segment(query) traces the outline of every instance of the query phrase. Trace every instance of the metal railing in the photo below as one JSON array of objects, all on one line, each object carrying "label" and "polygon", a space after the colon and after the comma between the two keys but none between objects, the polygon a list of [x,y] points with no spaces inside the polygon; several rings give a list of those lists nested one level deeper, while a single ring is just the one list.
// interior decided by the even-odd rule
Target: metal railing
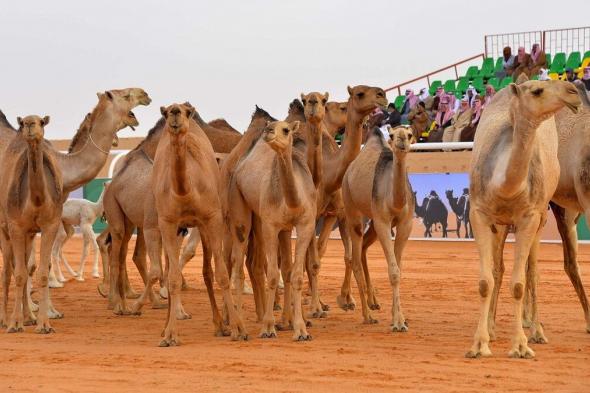
[{"label": "metal railing", "polygon": [[485,58],[484,53],[481,53],[462,60],[458,62],[429,73],[425,74],[421,76],[405,82],[392,86],[383,90],[386,92],[397,89],[398,91],[398,95],[401,95],[401,87],[420,81],[425,79],[429,88],[431,85],[431,76],[435,75],[448,70],[454,69],[455,73],[455,80],[459,80],[459,73],[457,67],[463,64],[470,62],[479,58],[483,59]]},{"label": "metal railing", "polygon": [[495,58],[502,56],[503,47],[510,46],[513,50],[514,55],[518,47],[524,47],[527,52],[530,52],[531,48],[534,43],[539,43],[545,52],[553,54],[560,52],[569,53],[576,51],[583,52],[590,49],[590,27],[577,27],[579,28],[556,29],[551,30],[496,34],[490,35],[486,35],[484,39],[485,52],[485,56]]}]

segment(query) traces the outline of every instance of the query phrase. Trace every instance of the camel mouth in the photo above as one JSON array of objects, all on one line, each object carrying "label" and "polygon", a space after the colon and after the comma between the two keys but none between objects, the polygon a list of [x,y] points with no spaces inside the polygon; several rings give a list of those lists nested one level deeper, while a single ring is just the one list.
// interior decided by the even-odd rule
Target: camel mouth
[{"label": "camel mouth", "polygon": [[150,104],[151,104],[152,100],[147,94],[146,95],[141,97],[139,100],[139,104],[142,105],[146,106]]},{"label": "camel mouth", "polygon": [[263,140],[266,142],[270,142],[274,140],[276,136],[274,130],[270,131],[265,131],[263,134]]}]

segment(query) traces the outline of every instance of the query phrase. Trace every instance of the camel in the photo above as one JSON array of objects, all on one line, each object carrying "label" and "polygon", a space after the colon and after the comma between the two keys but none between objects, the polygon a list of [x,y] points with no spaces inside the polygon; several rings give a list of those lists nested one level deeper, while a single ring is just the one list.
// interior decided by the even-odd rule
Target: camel
[{"label": "camel", "polygon": [[518,85],[514,84],[498,93],[482,115],[475,138],[470,177],[470,195],[471,203],[470,218],[480,256],[480,316],[472,348],[467,352],[466,357],[492,356],[489,346],[490,337],[494,337],[496,301],[503,274],[502,254],[508,226],[515,226],[515,258],[510,287],[514,303],[514,330],[509,357],[531,358],[536,355],[529,346],[523,329],[522,310],[525,284],[530,287],[533,304],[530,341],[540,343],[547,341],[537,315],[536,298],[537,273],[536,268],[540,231],[546,220],[547,206],[558,185],[560,168],[557,158],[558,150],[558,138],[555,123],[554,114],[565,106],[575,112],[581,103],[576,88],[570,82],[556,81],[529,81]]},{"label": "camel", "polygon": [[[63,261],[65,267],[72,276],[78,281],[84,281],[84,267],[89,245],[93,248],[94,256],[92,268],[92,277],[99,278],[98,261],[99,251],[95,233],[92,226],[98,217],[102,216],[104,211],[103,205],[104,189],[96,202],[84,199],[69,199],[64,203],[61,220],[65,231],[63,232],[58,231],[54,245],[52,249],[52,258],[54,262],[51,269],[55,268],[55,273],[57,276],[57,287],[62,287],[65,281],[60,264]],[[73,234],[73,226],[79,226],[84,240],[80,264],[78,271],[74,271],[63,256],[63,247],[67,241]]]},{"label": "camel", "polygon": [[345,130],[345,127],[347,115],[347,102],[327,102],[325,109],[325,116],[323,120],[324,124],[329,135],[333,138],[338,134],[343,134]]},{"label": "camel", "polygon": [[463,190],[463,195],[460,197],[454,197],[452,189],[447,190],[445,193],[451,207],[456,216],[456,229],[457,237],[461,238],[460,231],[462,223],[464,223],[465,229],[465,238],[473,238],[470,230],[469,213],[470,208],[469,195],[469,191],[467,188]]},{"label": "camel", "polygon": [[[363,216],[372,219],[372,227],[382,246],[387,260],[390,283],[393,289],[392,324],[390,329],[394,332],[404,332],[409,330],[402,311],[399,290],[401,274],[401,257],[412,228],[414,207],[414,198],[407,174],[406,156],[410,149],[410,144],[416,141],[411,128],[400,126],[390,131],[391,140],[389,147],[385,142],[380,131],[376,128],[369,138],[364,148],[347,170],[343,180],[342,188],[348,231],[351,237],[352,247],[352,266],[359,290],[364,323],[377,323],[370,314],[365,288],[365,282],[362,264]],[[391,241],[391,228],[396,227],[395,243]]]},{"label": "camel", "polygon": [[148,195],[146,203],[152,202],[156,208],[163,246],[169,262],[169,270],[167,283],[169,306],[167,322],[160,346],[174,346],[180,344],[176,319],[177,312],[181,306],[180,295],[181,275],[179,261],[180,244],[179,233],[183,228],[198,227],[203,245],[213,256],[215,264],[215,277],[222,290],[224,301],[229,317],[232,339],[236,340],[247,339],[247,333],[239,312],[235,310],[230,287],[228,273],[222,257],[222,239],[217,235],[223,231],[223,217],[220,196],[219,170],[211,144],[197,122],[192,120],[194,108],[186,104],[174,104],[167,107],[161,107],[161,112],[166,120],[165,129],[157,148],[153,166],[152,179],[153,199]]},{"label": "camel", "polygon": [[44,140],[44,128],[49,122],[49,116],[41,117],[33,115],[17,119],[20,129],[8,145],[2,156],[0,163],[3,170],[0,174],[0,183],[6,186],[0,194],[0,239],[2,246],[4,264],[3,275],[3,299],[0,311],[0,325],[6,326],[6,307],[11,271],[14,267],[15,283],[15,306],[7,329],[9,333],[22,332],[26,323],[35,323],[35,319],[25,299],[26,295],[27,268],[26,264],[30,256],[32,243],[35,233],[41,231],[41,259],[38,271],[40,300],[36,332],[45,334],[55,332],[49,323],[48,312],[49,291],[48,284],[48,275],[51,249],[59,223],[62,207],[62,183],[61,174],[55,158],[55,153],[48,142]]},{"label": "camel", "polygon": [[410,123],[414,136],[418,141],[422,134],[422,133],[426,131],[431,123],[427,110],[421,105],[417,105],[411,109],[408,115],[408,120]]},{"label": "camel", "polygon": [[423,199],[422,205],[415,204],[415,212],[416,216],[421,218],[425,227],[424,237],[432,237],[432,226],[440,223],[442,230],[442,237],[445,238],[448,236],[447,230],[448,224],[448,210],[435,191],[433,189],[430,194]]},{"label": "camel", "polygon": [[[274,299],[279,279],[278,258],[279,246],[281,255],[281,267],[285,281],[285,303],[286,307],[283,311],[283,323],[293,325],[293,339],[297,341],[310,340],[302,314],[301,294],[303,283],[303,272],[306,254],[309,250],[314,258],[315,247],[309,247],[314,234],[316,214],[316,191],[312,174],[306,162],[305,143],[297,134],[300,122],[270,121],[263,132],[262,138],[257,141],[236,168],[229,188],[229,223],[232,239],[232,250],[231,254],[233,271],[232,278],[236,281],[236,287],[240,294],[243,261],[247,246],[246,240],[252,225],[252,215],[259,217],[267,261],[266,265],[267,279],[265,310],[262,327],[259,337],[264,338],[276,337],[275,322],[273,312]],[[294,262],[291,267],[291,244],[290,235],[293,228],[297,229],[297,237]]]},{"label": "camel", "polygon": [[241,137],[241,133],[229,124],[226,120],[222,118],[218,118],[208,122],[208,125],[215,128],[219,130],[224,130],[235,134],[239,134]]}]

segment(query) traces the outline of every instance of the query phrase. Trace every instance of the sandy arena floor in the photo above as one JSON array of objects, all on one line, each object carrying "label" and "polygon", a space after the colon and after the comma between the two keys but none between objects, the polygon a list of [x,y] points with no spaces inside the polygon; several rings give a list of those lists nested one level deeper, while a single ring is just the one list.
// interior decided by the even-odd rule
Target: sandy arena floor
[{"label": "sandy arena floor", "polygon": [[[405,256],[402,283],[402,304],[410,325],[409,333],[389,333],[391,293],[387,278],[385,262],[380,247],[370,248],[370,263],[382,310],[374,313],[381,323],[369,326],[361,324],[360,311],[344,312],[335,306],[343,271],[341,243],[332,240],[322,267],[321,294],[332,308],[327,319],[315,320],[310,331],[314,339],[306,343],[293,343],[288,332],[280,332],[277,340],[256,339],[259,327],[255,320],[252,296],[246,297],[245,319],[252,338],[249,342],[232,342],[227,338],[213,338],[209,305],[200,272],[200,255],[189,264],[187,276],[193,289],[183,293],[185,308],[194,318],[180,323],[183,346],[174,348],[157,348],[166,315],[166,310],[147,309],[141,317],[117,317],[106,309],[106,302],[96,291],[97,280],[88,276],[86,282],[69,281],[65,289],[53,290],[54,304],[66,316],[52,323],[58,333],[48,336],[35,335],[31,326],[23,334],[0,334],[3,362],[0,372],[0,391],[31,392],[169,392],[173,391],[212,392],[370,392],[413,391],[446,392],[508,391],[532,392],[549,391],[590,392],[590,334],[586,333],[582,310],[562,267],[561,245],[543,245],[541,249],[540,313],[550,344],[533,346],[538,356],[533,360],[515,360],[507,358],[512,320],[512,309],[507,286],[512,264],[512,246],[507,247],[507,269],[498,312],[498,341],[491,344],[494,358],[475,360],[464,359],[476,327],[478,302],[477,285],[478,270],[477,253],[473,243],[409,242]],[[81,242],[77,237],[66,246],[68,259],[73,262],[79,258]],[[590,255],[590,246],[580,246],[580,258],[586,265]],[[134,287],[139,290],[140,281],[134,267],[130,267]]]}]

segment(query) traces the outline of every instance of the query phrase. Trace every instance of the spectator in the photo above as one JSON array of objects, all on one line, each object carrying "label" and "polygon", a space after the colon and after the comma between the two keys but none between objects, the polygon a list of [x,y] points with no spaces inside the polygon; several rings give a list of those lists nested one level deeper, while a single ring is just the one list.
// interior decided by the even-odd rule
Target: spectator
[{"label": "spectator", "polygon": [[585,67],[583,71],[583,73],[582,82],[583,82],[585,86],[587,91],[590,91],[590,67]]},{"label": "spectator", "polygon": [[496,78],[501,79],[507,76],[511,76],[518,65],[515,56],[511,52],[511,48],[506,46],[503,50],[503,70],[496,73]]},{"label": "spectator", "polygon": [[483,109],[481,97],[477,96],[474,102],[474,107],[472,111],[471,121],[460,133],[459,137],[459,141],[464,142],[468,142],[473,141],[482,112]]},{"label": "spectator", "polygon": [[385,123],[390,125],[393,128],[398,126],[401,125],[401,115],[393,103],[389,103],[387,110],[388,112],[388,116],[385,120]]},{"label": "spectator", "polygon": [[518,51],[518,55],[516,61],[518,64],[513,73],[513,81],[516,81],[520,74],[523,73],[528,76],[529,66],[532,64],[531,55],[527,54],[524,47],[519,47]]},{"label": "spectator", "polygon": [[439,106],[434,120],[431,127],[431,131],[436,130],[443,129],[450,126],[454,113],[454,111],[450,108],[449,101],[449,96],[443,96],[440,100]]},{"label": "spectator", "polygon": [[451,121],[451,125],[445,128],[442,140],[444,142],[458,142],[460,138],[461,131],[470,124],[472,117],[472,110],[469,104],[467,97],[466,97],[461,100],[460,104],[460,108],[458,112],[456,112]]},{"label": "spectator", "polygon": [[436,97],[430,96],[429,92],[427,88],[420,89],[420,93],[419,98],[421,102],[424,102],[425,109],[428,114],[431,115],[433,106],[434,102],[434,98]]},{"label": "spectator", "polygon": [[565,73],[563,77],[564,80],[571,82],[577,80],[577,75],[574,73],[572,68],[566,68]]},{"label": "spectator", "polygon": [[425,102],[421,101],[416,106],[410,113],[408,117],[413,133],[418,142],[423,132],[427,131],[428,126],[430,123],[430,118],[426,110]]},{"label": "spectator", "polygon": [[528,68],[527,76],[535,75],[539,73],[540,69],[547,67],[547,63],[546,56],[545,52],[541,49],[539,44],[535,43],[532,47],[530,55],[531,61]]},{"label": "spectator", "polygon": [[538,80],[541,81],[546,81],[551,79],[548,75],[548,70],[544,68],[541,68],[539,71],[539,76]]},{"label": "spectator", "polygon": [[487,86],[486,84],[486,90],[483,105],[484,107],[490,103],[492,99],[496,92],[494,87],[492,85],[488,84]]},{"label": "spectator", "polygon": [[418,97],[416,96],[412,90],[408,89],[405,93],[406,98],[403,105],[402,109],[400,113],[401,113],[402,124],[407,124],[407,117],[410,111],[414,108],[418,101]]},{"label": "spectator", "polygon": [[452,112],[456,112],[459,110],[460,104],[460,100],[459,102],[454,94],[450,94],[448,95],[449,101],[449,107],[454,111]]},{"label": "spectator", "polygon": [[466,92],[466,96],[468,103],[470,107],[473,107],[475,98],[476,98],[477,94],[477,92],[475,88],[471,85],[470,85]]}]

